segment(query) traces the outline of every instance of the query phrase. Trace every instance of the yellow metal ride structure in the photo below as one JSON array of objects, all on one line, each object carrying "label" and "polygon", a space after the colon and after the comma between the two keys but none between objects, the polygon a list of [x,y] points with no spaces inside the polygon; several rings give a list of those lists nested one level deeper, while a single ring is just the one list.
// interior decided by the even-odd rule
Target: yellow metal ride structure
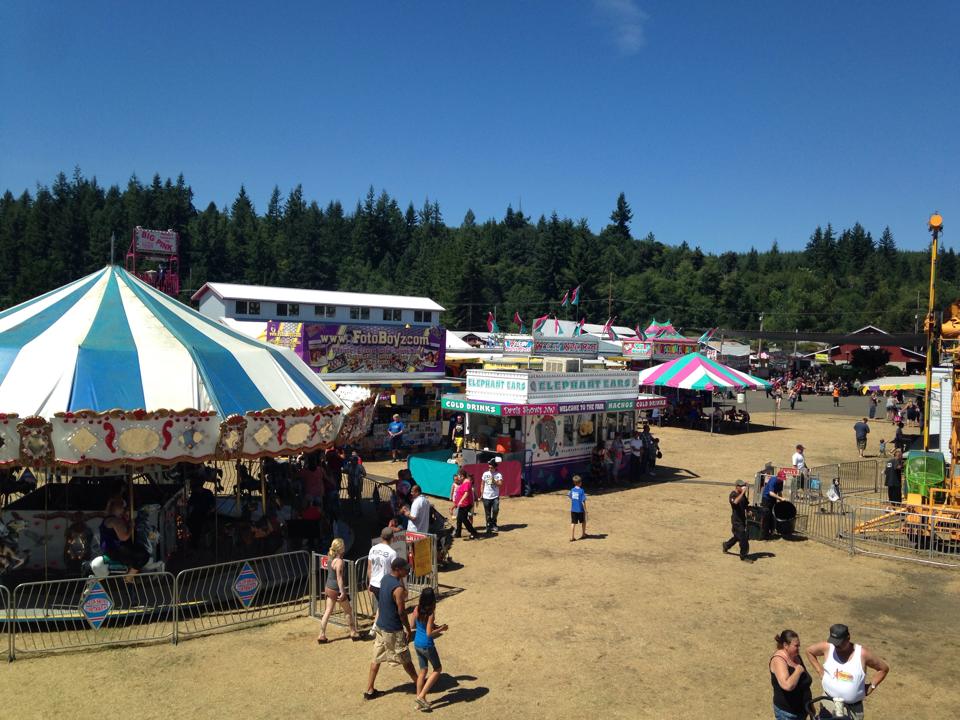
[{"label": "yellow metal ride structure", "polygon": [[[884,503],[886,512],[853,526],[854,538],[871,539],[898,546],[941,553],[960,554],[960,299],[955,299],[944,313],[944,321],[938,326],[934,314],[936,269],[939,237],[943,228],[943,218],[935,212],[929,219],[928,228],[932,236],[928,312],[924,323],[927,339],[926,378],[923,437],[923,452],[908,452],[906,467],[908,492],[904,503]],[[942,453],[930,452],[929,414],[935,348],[939,348],[940,357],[952,359],[952,380],[949,410],[951,414],[951,430],[949,442],[951,458],[948,469],[944,465]],[[913,463],[925,470],[939,467],[938,476],[919,483],[910,483]],[[947,412],[946,398],[941,398],[941,412]]]}]

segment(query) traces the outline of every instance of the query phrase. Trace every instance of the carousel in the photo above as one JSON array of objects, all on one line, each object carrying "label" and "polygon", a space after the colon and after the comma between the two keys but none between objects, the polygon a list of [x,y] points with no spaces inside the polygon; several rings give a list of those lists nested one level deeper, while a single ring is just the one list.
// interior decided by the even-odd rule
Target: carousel
[{"label": "carousel", "polygon": [[101,571],[98,531],[111,505],[129,522],[131,539],[150,556],[145,570],[158,567],[183,545],[188,533],[183,517],[191,490],[212,483],[219,517],[224,475],[232,475],[236,513],[255,496],[258,515],[266,517],[272,496],[270,467],[282,466],[286,459],[352,442],[368,432],[376,398],[353,398],[348,408],[291,350],[259,342],[212,321],[117,266],[109,267],[0,313],[0,578],[14,571],[68,577],[87,570]]}]

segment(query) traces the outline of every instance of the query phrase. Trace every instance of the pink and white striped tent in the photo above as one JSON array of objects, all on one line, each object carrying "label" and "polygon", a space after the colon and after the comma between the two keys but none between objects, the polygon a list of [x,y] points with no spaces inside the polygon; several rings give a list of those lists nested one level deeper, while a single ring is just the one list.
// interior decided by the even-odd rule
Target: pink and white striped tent
[{"label": "pink and white striped tent", "polygon": [[716,362],[699,353],[690,353],[674,360],[640,371],[639,378],[639,386],[655,386],[697,390],[732,389],[765,389],[771,385],[766,381]]}]

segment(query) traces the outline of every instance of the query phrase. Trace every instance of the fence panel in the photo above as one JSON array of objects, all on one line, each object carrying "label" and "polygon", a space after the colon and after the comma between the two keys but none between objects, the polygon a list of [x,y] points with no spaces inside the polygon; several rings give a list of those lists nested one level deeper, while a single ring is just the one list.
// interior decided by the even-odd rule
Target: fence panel
[{"label": "fence panel", "polygon": [[[310,601],[309,616],[320,621],[326,608],[327,600],[325,591],[326,587],[326,582],[333,570],[330,566],[328,556],[314,552],[311,557],[310,586]],[[356,623],[358,596],[362,595],[366,596],[366,586],[358,586],[356,576],[356,563],[344,559],[344,580],[350,601],[350,608],[349,613],[344,610],[342,603],[335,603],[328,622],[343,627],[350,627],[351,622]]]},{"label": "fence panel", "polygon": [[311,599],[310,570],[310,556],[305,550],[200,567],[181,571],[176,578],[176,600],[177,604],[176,639],[195,636],[238,626],[266,622],[308,613]]},{"label": "fence panel", "polygon": [[875,460],[863,460],[852,462],[840,463],[838,467],[838,474],[841,490],[845,493],[879,492],[879,479],[880,463]]},{"label": "fence panel", "polygon": [[43,653],[111,645],[128,645],[172,639],[174,635],[174,579],[171,573],[143,573],[129,577],[85,578],[25,583],[15,587],[9,613],[11,659],[18,654]]},{"label": "fence panel", "polygon": [[960,567],[960,513],[944,509],[916,512],[902,505],[890,504],[860,505],[855,511],[853,530],[853,551],[859,553],[952,567]]},{"label": "fence panel", "polygon": [[369,586],[368,569],[368,561],[366,557],[362,557],[354,562],[354,576],[356,579],[357,592],[352,596],[354,609],[358,621],[369,621],[371,624],[376,614],[372,595],[366,590]]},{"label": "fence panel", "polygon": [[849,548],[850,536],[853,520],[853,512],[847,509],[843,501],[833,502],[816,490],[812,491],[808,489],[806,492],[795,493],[791,500],[797,509],[795,531],[803,536],[838,547]]},{"label": "fence panel", "polygon": [[7,655],[8,660],[13,660],[12,637],[12,616],[10,591],[4,586],[0,584],[0,618],[3,622],[3,627],[0,631],[0,646]]}]

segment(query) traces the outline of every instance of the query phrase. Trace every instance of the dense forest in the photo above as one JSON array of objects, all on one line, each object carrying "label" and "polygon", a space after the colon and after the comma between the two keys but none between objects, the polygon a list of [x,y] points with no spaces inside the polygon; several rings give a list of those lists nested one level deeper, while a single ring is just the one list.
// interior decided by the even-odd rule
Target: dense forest
[{"label": "dense forest", "polygon": [[[7,307],[100,268],[109,260],[111,232],[117,237],[116,259],[121,263],[134,225],[180,232],[184,300],[206,280],[431,296],[447,308],[442,321],[450,328],[483,329],[488,311],[495,311],[501,327],[508,329],[515,311],[526,321],[550,311],[571,318],[578,308],[559,310],[559,300],[568,289],[581,286],[580,313],[590,322],[605,322],[610,300],[619,324],[631,326],[657,317],[689,330],[715,326],[755,329],[762,312],[766,330],[852,330],[870,322],[890,331],[913,331],[918,300],[925,305],[928,279],[927,254],[899,251],[888,228],[877,237],[859,224],[840,230],[827,223],[812,230],[804,251],[782,252],[774,241],[768,249],[740,248],[717,255],[700,251],[697,237],[673,247],[635,231],[641,224],[623,194],[611,200],[610,223],[596,234],[584,220],[527,216],[508,206],[502,218],[479,221],[470,210],[457,224],[447,223],[437,202],[403,208],[385,192],[370,191],[351,211],[335,200],[323,205],[304,197],[300,185],[284,196],[276,187],[265,209],[259,213],[242,186],[230,207],[194,207],[192,190],[182,176],[164,181],[157,174],[148,186],[133,176],[124,188],[103,186],[75,171],[71,179],[61,173],[52,184],[16,196],[8,190],[0,199],[0,308]],[[960,279],[957,257],[951,248],[940,256],[938,294],[943,299],[955,297]]]}]

